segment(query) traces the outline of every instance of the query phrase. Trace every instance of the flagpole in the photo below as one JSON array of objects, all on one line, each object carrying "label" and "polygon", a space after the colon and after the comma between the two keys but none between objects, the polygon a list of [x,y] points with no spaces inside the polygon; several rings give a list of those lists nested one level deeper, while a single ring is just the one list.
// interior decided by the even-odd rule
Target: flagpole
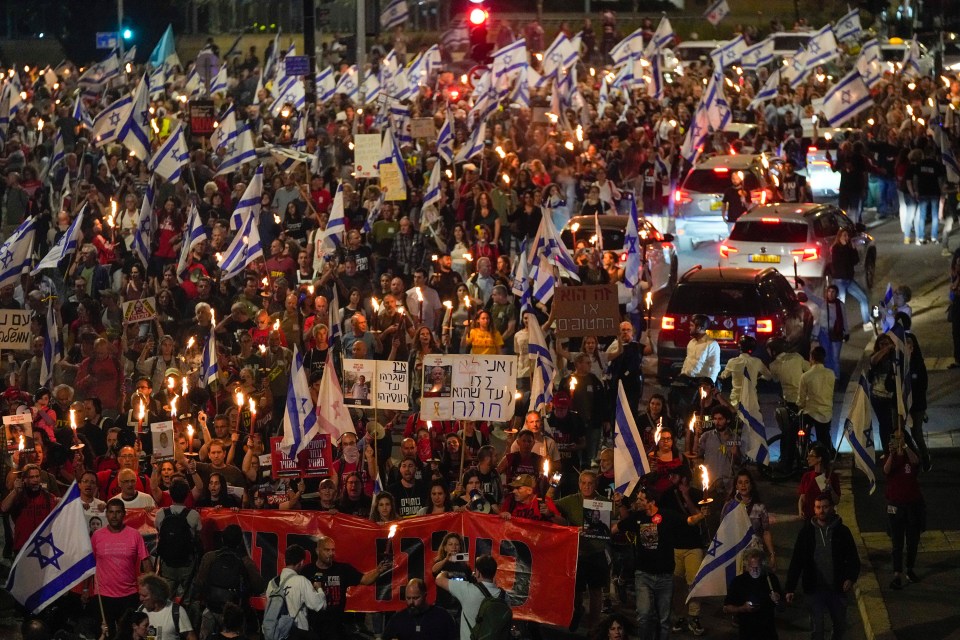
[{"label": "flagpole", "polygon": [[[461,482],[464,473],[465,457],[465,431],[462,420],[458,420],[458,433],[460,440],[460,446],[461,450],[459,474],[457,479],[457,483]],[[464,435],[459,435],[461,432]]]}]

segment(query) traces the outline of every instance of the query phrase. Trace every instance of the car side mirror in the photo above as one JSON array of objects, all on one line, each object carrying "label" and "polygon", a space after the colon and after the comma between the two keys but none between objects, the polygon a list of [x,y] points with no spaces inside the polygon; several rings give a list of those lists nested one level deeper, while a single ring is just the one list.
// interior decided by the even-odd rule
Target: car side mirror
[{"label": "car side mirror", "polygon": [[868,230],[865,224],[861,222],[857,222],[859,223],[855,223],[855,230],[859,233],[864,233]]}]

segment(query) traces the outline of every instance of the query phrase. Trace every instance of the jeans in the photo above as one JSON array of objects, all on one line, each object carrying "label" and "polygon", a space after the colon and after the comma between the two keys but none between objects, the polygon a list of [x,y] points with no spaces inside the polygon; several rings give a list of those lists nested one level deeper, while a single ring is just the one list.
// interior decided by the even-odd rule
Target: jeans
[{"label": "jeans", "polygon": [[637,570],[635,574],[636,610],[639,638],[646,638],[655,637],[653,622],[656,621],[660,629],[659,640],[668,640],[671,632],[670,620],[673,588],[673,575],[669,573],[649,573]]},{"label": "jeans", "polygon": [[840,640],[844,637],[847,627],[846,617],[847,599],[846,594],[830,589],[819,589],[808,596],[810,600],[811,640],[823,640],[825,636],[825,628],[824,621],[825,615],[829,614],[832,622],[833,632],[831,636],[833,640]]},{"label": "jeans", "polygon": [[931,229],[930,240],[937,240],[939,236],[940,199],[938,195],[931,197],[919,197],[917,200],[916,219],[917,241],[925,240],[926,218],[929,213],[931,220]]},{"label": "jeans", "polygon": [[890,177],[879,177],[879,192],[878,215],[889,216],[897,215],[899,211],[899,200],[897,194],[897,184],[895,179]]},{"label": "jeans", "polygon": [[[855,280],[836,279],[832,282],[838,287],[838,298],[842,303],[846,303],[846,297],[848,292],[858,300],[863,323],[868,323],[871,321],[868,295],[860,285]],[[917,236],[920,237],[920,231]]]},{"label": "jeans", "polygon": [[909,240],[914,227],[916,215],[916,202],[909,193],[898,190],[900,205],[900,219],[901,229],[905,239]]},{"label": "jeans", "polygon": [[[917,504],[910,504],[906,505],[888,505],[888,514],[892,545],[893,572],[900,573],[904,570],[904,546],[906,546],[906,570],[913,570],[916,562],[918,546],[921,534],[921,506]],[[890,509],[894,509],[895,513],[889,513]]]}]

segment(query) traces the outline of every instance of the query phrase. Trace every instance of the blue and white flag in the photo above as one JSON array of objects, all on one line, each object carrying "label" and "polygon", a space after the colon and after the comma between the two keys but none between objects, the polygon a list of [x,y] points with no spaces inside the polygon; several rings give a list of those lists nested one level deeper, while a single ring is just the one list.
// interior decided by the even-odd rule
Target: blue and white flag
[{"label": "blue and white flag", "polygon": [[681,155],[690,165],[694,164],[696,159],[703,149],[703,145],[710,131],[710,125],[707,110],[702,98],[701,98],[681,147],[680,151]]},{"label": "blue and white flag", "polygon": [[512,43],[501,48],[494,53],[493,60],[493,76],[513,78],[526,68],[528,62],[526,44],[524,37]]},{"label": "blue and white flag", "polygon": [[247,215],[244,224],[232,240],[219,264],[221,271],[221,280],[225,281],[242,274],[256,259],[264,257],[258,227],[256,215]]},{"label": "blue and white flag", "polygon": [[714,0],[708,7],[703,15],[704,18],[714,26],[717,26],[730,12],[730,8],[727,0]]},{"label": "blue and white flag", "polygon": [[835,36],[838,41],[851,40],[855,40],[860,36],[862,29],[860,19],[859,8],[854,8],[836,22],[834,29]]},{"label": "blue and white flag", "polygon": [[[149,158],[151,150],[149,112],[150,101],[149,94],[149,81],[145,73],[132,95],[131,106],[126,119],[116,139],[123,144],[129,151],[141,161],[145,161]],[[97,142],[102,145],[102,141]]]},{"label": "blue and white flag", "polygon": [[895,305],[892,305],[894,293],[893,284],[889,281],[880,305],[884,312],[881,321],[881,332],[885,332],[890,330],[894,323]]},{"label": "blue and white flag", "polygon": [[263,164],[258,165],[253,177],[247,186],[241,198],[237,203],[234,211],[230,219],[230,228],[233,232],[243,227],[249,218],[253,218],[256,224],[258,221],[261,210],[261,203],[263,188]]},{"label": "blue and white flag", "polygon": [[742,51],[740,59],[740,66],[745,70],[755,71],[760,67],[772,62],[774,57],[774,41],[768,38],[748,47]]},{"label": "blue and white flag", "polygon": [[279,116],[285,105],[290,105],[293,111],[299,111],[305,106],[305,89],[301,77],[297,76],[284,76],[277,79],[277,83],[272,90],[276,97],[270,108],[270,113],[275,117]]},{"label": "blue and white flag", "polygon": [[340,310],[338,296],[336,287],[332,287],[332,297],[328,302],[328,343],[331,351],[339,346],[341,339],[342,329],[339,318]]},{"label": "blue and white flag", "polygon": [[171,183],[175,183],[180,180],[183,167],[188,164],[190,156],[183,129],[183,123],[178,121],[176,126],[168,138],[152,156],[148,164],[148,169]]},{"label": "blue and white flag", "polygon": [[661,66],[662,56],[658,54],[650,60],[650,80],[647,84],[646,88],[646,92],[648,96],[656,100],[661,100],[664,96],[665,90],[663,76]]},{"label": "blue and white flag", "polygon": [[[383,133],[380,158],[378,167],[382,165],[392,163],[396,165],[399,171],[401,179],[401,187],[405,200],[407,192],[407,184],[409,180],[406,168],[406,163],[403,157],[398,144],[394,136],[392,127],[387,126]],[[392,198],[396,194],[391,194]]]},{"label": "blue and white flag", "polygon": [[641,268],[643,248],[638,230],[638,222],[639,216],[636,202],[636,198],[631,198],[631,210],[628,218],[624,236],[623,247],[625,254],[623,282],[628,289],[634,289],[641,281]]},{"label": "blue and white flag", "polygon": [[226,64],[222,64],[217,73],[212,80],[210,86],[208,94],[212,95],[216,93],[226,94],[228,90],[228,80]]},{"label": "blue and white flag", "polygon": [[133,108],[133,98],[132,94],[127,94],[110,103],[107,107],[96,116],[93,123],[92,136],[97,145],[102,147],[117,140],[120,136]]},{"label": "blue and white flag", "polygon": [[918,40],[913,39],[909,41],[909,45],[905,51],[902,61],[902,71],[904,75],[915,77],[922,75],[921,64],[921,57]]},{"label": "blue and white flag", "polygon": [[155,191],[155,178],[147,184],[139,215],[137,226],[134,231],[132,241],[132,250],[140,259],[145,268],[149,267],[149,262],[152,255],[152,246],[155,229],[154,203]]},{"label": "blue and white flag", "polygon": [[65,156],[65,150],[62,132],[59,128],[55,134],[52,156],[47,167],[47,172],[52,171],[58,164],[64,160]]},{"label": "blue and white flag", "polygon": [[216,319],[214,316],[209,333],[205,340],[201,358],[199,377],[198,383],[201,388],[209,387],[217,382],[219,373],[217,344],[215,331]]},{"label": "blue and white flag", "polygon": [[578,269],[565,244],[561,241],[550,215],[544,215],[541,219],[538,229],[532,244],[529,260],[531,264],[536,264],[536,258],[541,255],[546,258],[551,265],[556,265],[561,268],[561,275],[571,277],[579,281]]},{"label": "blue and white flag", "polygon": [[61,260],[67,257],[76,251],[82,238],[81,228],[83,224],[84,215],[86,210],[86,205],[84,205],[74,220],[63,235],[31,272],[31,275],[35,275],[45,268],[57,268]]},{"label": "blue and white flag", "polygon": [[520,245],[519,257],[515,262],[514,268],[511,275],[511,288],[512,292],[521,302],[521,314],[529,310],[531,293],[528,271],[528,262],[525,258],[527,251],[526,238],[524,238]]},{"label": "blue and white flag", "polygon": [[305,152],[307,144],[307,117],[305,113],[298,115],[297,125],[291,141],[291,148],[298,151]]},{"label": "blue and white flag", "polygon": [[236,138],[226,144],[226,154],[220,166],[216,175],[223,175],[228,174],[236,170],[241,166],[250,162],[256,161],[257,155],[252,133],[248,126],[238,133]]},{"label": "blue and white flag", "polygon": [[840,53],[839,47],[831,25],[827,24],[817,31],[813,35],[806,45],[806,50],[805,63],[808,70],[812,70],[815,67],[826,63],[839,57]]},{"label": "blue and white flag", "polygon": [[853,70],[836,84],[828,90],[824,97],[822,112],[831,127],[839,127],[845,122],[873,105],[873,99],[867,86],[857,70]]},{"label": "blue and white flag", "polygon": [[197,208],[196,203],[191,203],[190,211],[188,215],[186,236],[182,244],[178,261],[177,274],[182,277],[190,263],[190,256],[193,249],[202,242],[207,239],[206,229]]},{"label": "blue and white flag", "polygon": [[315,80],[316,84],[317,98],[319,102],[326,102],[330,100],[334,97],[336,90],[336,83],[332,66],[328,66],[317,74]]},{"label": "blue and white flag", "polygon": [[750,109],[754,109],[766,102],[775,98],[778,94],[781,81],[781,73],[780,69],[773,69],[763,87],[757,93],[749,106]]},{"label": "blue and white flag", "polygon": [[641,478],[651,472],[649,461],[633,413],[630,402],[623,387],[622,381],[618,381],[618,389],[615,412],[614,439],[614,491],[625,496],[631,495]]},{"label": "blue and white flag", "polygon": [[553,382],[557,372],[556,367],[547,345],[545,337],[535,315],[527,319],[528,339],[528,356],[533,362],[534,367],[531,380],[530,403],[530,409],[539,411],[548,403],[552,402],[553,392]]},{"label": "blue and white flag", "polygon": [[554,273],[554,268],[546,257],[542,255],[535,255],[531,266],[529,272],[532,282],[532,286],[529,292],[530,295],[539,302],[545,303],[549,301],[554,293],[556,285],[556,279]]},{"label": "blue and white flag", "polygon": [[700,598],[714,596],[723,596],[727,594],[727,586],[737,574],[737,557],[750,546],[754,536],[746,506],[742,502],[725,515],[714,537],[705,554],[687,597],[687,603],[692,598]]},{"label": "blue and white flag", "polygon": [[342,94],[351,100],[355,100],[359,94],[358,73],[355,65],[352,65],[348,70],[343,73],[338,80],[334,93]]},{"label": "blue and white flag", "polygon": [[175,42],[172,24],[168,26],[158,43],[152,52],[147,62],[151,66],[155,68],[160,68],[179,63],[175,49]]},{"label": "blue and white flag", "polygon": [[46,334],[44,342],[39,381],[41,386],[53,388],[54,367],[62,358],[62,349],[61,333],[57,325],[57,314],[53,304],[53,296],[48,299],[48,306],[45,323],[46,327]]},{"label": "blue and white flag", "polygon": [[[303,363],[303,357],[297,345],[293,346],[293,361],[291,369],[283,420],[283,437],[280,443],[280,447],[288,457],[295,458],[299,452],[304,450],[320,431],[315,404],[310,393],[309,383],[306,370]],[[328,363],[332,370],[333,365]]]},{"label": "blue and white flag", "polygon": [[326,227],[323,233],[323,238],[321,242],[321,253],[325,256],[334,253],[342,244],[342,236],[345,231],[345,210],[343,188],[342,181],[338,186],[334,197]]},{"label": "blue and white flag", "polygon": [[484,145],[486,122],[482,120],[474,130],[471,136],[458,150],[453,160],[454,164],[458,164],[466,162],[483,152]]},{"label": "blue and white flag", "polygon": [[22,274],[29,272],[31,258],[33,254],[37,225],[35,216],[28,216],[17,228],[0,246],[0,289],[10,286],[15,286],[20,283]]},{"label": "blue and white flag", "polygon": [[912,402],[912,397],[910,367],[910,358],[906,348],[906,331],[902,325],[896,323],[883,334],[890,338],[896,348],[894,366],[898,415],[904,425],[908,417]]},{"label": "blue and white flag", "polygon": [[808,66],[806,61],[808,52],[801,46],[793,55],[788,64],[780,68],[781,74],[781,78],[789,83],[791,88],[795,88],[802,83],[813,68]]},{"label": "blue and white flag", "polygon": [[650,59],[658,51],[670,45],[677,37],[668,18],[664,16],[661,19],[655,32],[645,48],[643,52],[643,57]]},{"label": "blue and white flag", "polygon": [[380,25],[382,30],[389,30],[401,25],[407,21],[409,17],[409,9],[407,0],[389,0],[389,2],[380,15]]},{"label": "blue and white flag", "polygon": [[746,455],[758,464],[769,465],[769,454],[767,437],[756,389],[756,381],[752,381],[748,370],[744,369],[744,377],[738,405],[738,413],[744,428],[741,433],[742,449]]},{"label": "blue and white flag", "polygon": [[82,74],[78,80],[78,84],[85,96],[93,98],[98,96],[106,87],[106,84],[112,79],[120,76],[120,61],[115,49],[104,60],[91,66]]},{"label": "blue and white flag", "polygon": [[342,391],[333,360],[334,349],[328,349],[326,363],[323,370],[317,402],[319,406],[316,422],[320,433],[324,433],[330,436],[330,442],[338,442],[344,433],[355,433],[355,428],[348,408],[344,405]]},{"label": "blue and white flag", "polygon": [[876,488],[876,454],[873,433],[873,413],[870,398],[870,387],[866,376],[861,372],[860,377],[851,379],[850,385],[854,386],[852,401],[849,412],[843,421],[844,427],[844,433],[851,447],[854,457],[855,466],[867,476],[869,483],[869,493],[872,494]]},{"label": "blue and white flag", "polygon": [[934,138],[938,145],[940,152],[942,161],[946,170],[947,182],[955,184],[960,181],[960,165],[953,150],[953,147],[949,137],[945,131],[942,124],[938,124],[933,128],[934,132]]},{"label": "blue and white flag", "polygon": [[573,44],[561,30],[543,55],[542,68],[543,83],[549,78],[556,78],[560,71],[564,70],[574,63],[577,59],[579,52],[574,48]]},{"label": "blue and white flag", "polygon": [[14,561],[4,588],[29,612],[36,615],[81,581],[94,574],[96,567],[90,537],[86,535],[87,525],[78,484],[74,481],[54,509],[32,533]]},{"label": "blue and white flag", "polygon": [[77,95],[74,102],[74,107],[71,115],[73,119],[77,121],[79,125],[92,131],[94,127],[94,122],[87,110],[80,95]]},{"label": "blue and white flag", "polygon": [[713,61],[715,70],[721,70],[728,66],[733,64],[739,60],[747,47],[746,43],[742,34],[720,45],[711,52],[710,56]]},{"label": "blue and white flag", "polygon": [[424,196],[423,203],[424,207],[440,200],[441,192],[441,184],[442,169],[440,160],[438,159],[432,168],[426,192]]},{"label": "blue and white flag", "polygon": [[883,79],[883,73],[882,62],[879,44],[876,39],[872,39],[862,45],[861,50],[856,62],[856,69],[860,74],[869,89],[873,89]]},{"label": "blue and white flag", "polygon": [[270,54],[265,62],[261,78],[274,78],[278,72],[280,59],[280,44],[281,32],[279,29],[270,48]]},{"label": "blue and white flag", "polygon": [[642,53],[644,49],[643,34],[643,27],[640,27],[624,38],[613,47],[610,52],[611,59],[613,60],[614,66],[618,66]]},{"label": "blue and white flag", "polygon": [[215,152],[221,148],[226,146],[232,141],[236,139],[238,135],[235,105],[231,104],[218,123],[211,138],[211,143]]}]

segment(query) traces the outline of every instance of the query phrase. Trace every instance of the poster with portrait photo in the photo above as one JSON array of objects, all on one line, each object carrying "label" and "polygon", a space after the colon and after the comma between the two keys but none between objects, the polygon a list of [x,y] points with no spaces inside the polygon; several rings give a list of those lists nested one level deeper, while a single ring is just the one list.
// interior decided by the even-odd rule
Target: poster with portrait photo
[{"label": "poster with portrait photo", "polygon": [[422,375],[421,420],[441,420],[448,419],[452,414],[452,393],[453,361],[449,356],[437,355],[424,356],[422,368],[413,375]]},{"label": "poster with portrait photo", "polygon": [[174,430],[174,425],[172,421],[163,421],[150,424],[150,430],[153,455],[157,456],[160,461],[174,460],[174,445],[175,441]]},{"label": "poster with portrait photo", "polygon": [[596,539],[610,541],[611,534],[612,502],[607,500],[587,499],[583,499],[583,515],[584,523],[580,534],[584,538]]},{"label": "poster with portrait photo", "polygon": [[343,372],[342,389],[344,404],[351,407],[373,408],[373,394],[372,389],[376,376],[376,361],[363,359],[343,359]]},{"label": "poster with portrait photo", "polygon": [[19,413],[11,415],[3,416],[3,421],[6,444],[6,452],[12,452],[18,450],[22,439],[25,451],[33,451],[34,447],[33,442],[32,416],[28,409],[26,413]]}]

